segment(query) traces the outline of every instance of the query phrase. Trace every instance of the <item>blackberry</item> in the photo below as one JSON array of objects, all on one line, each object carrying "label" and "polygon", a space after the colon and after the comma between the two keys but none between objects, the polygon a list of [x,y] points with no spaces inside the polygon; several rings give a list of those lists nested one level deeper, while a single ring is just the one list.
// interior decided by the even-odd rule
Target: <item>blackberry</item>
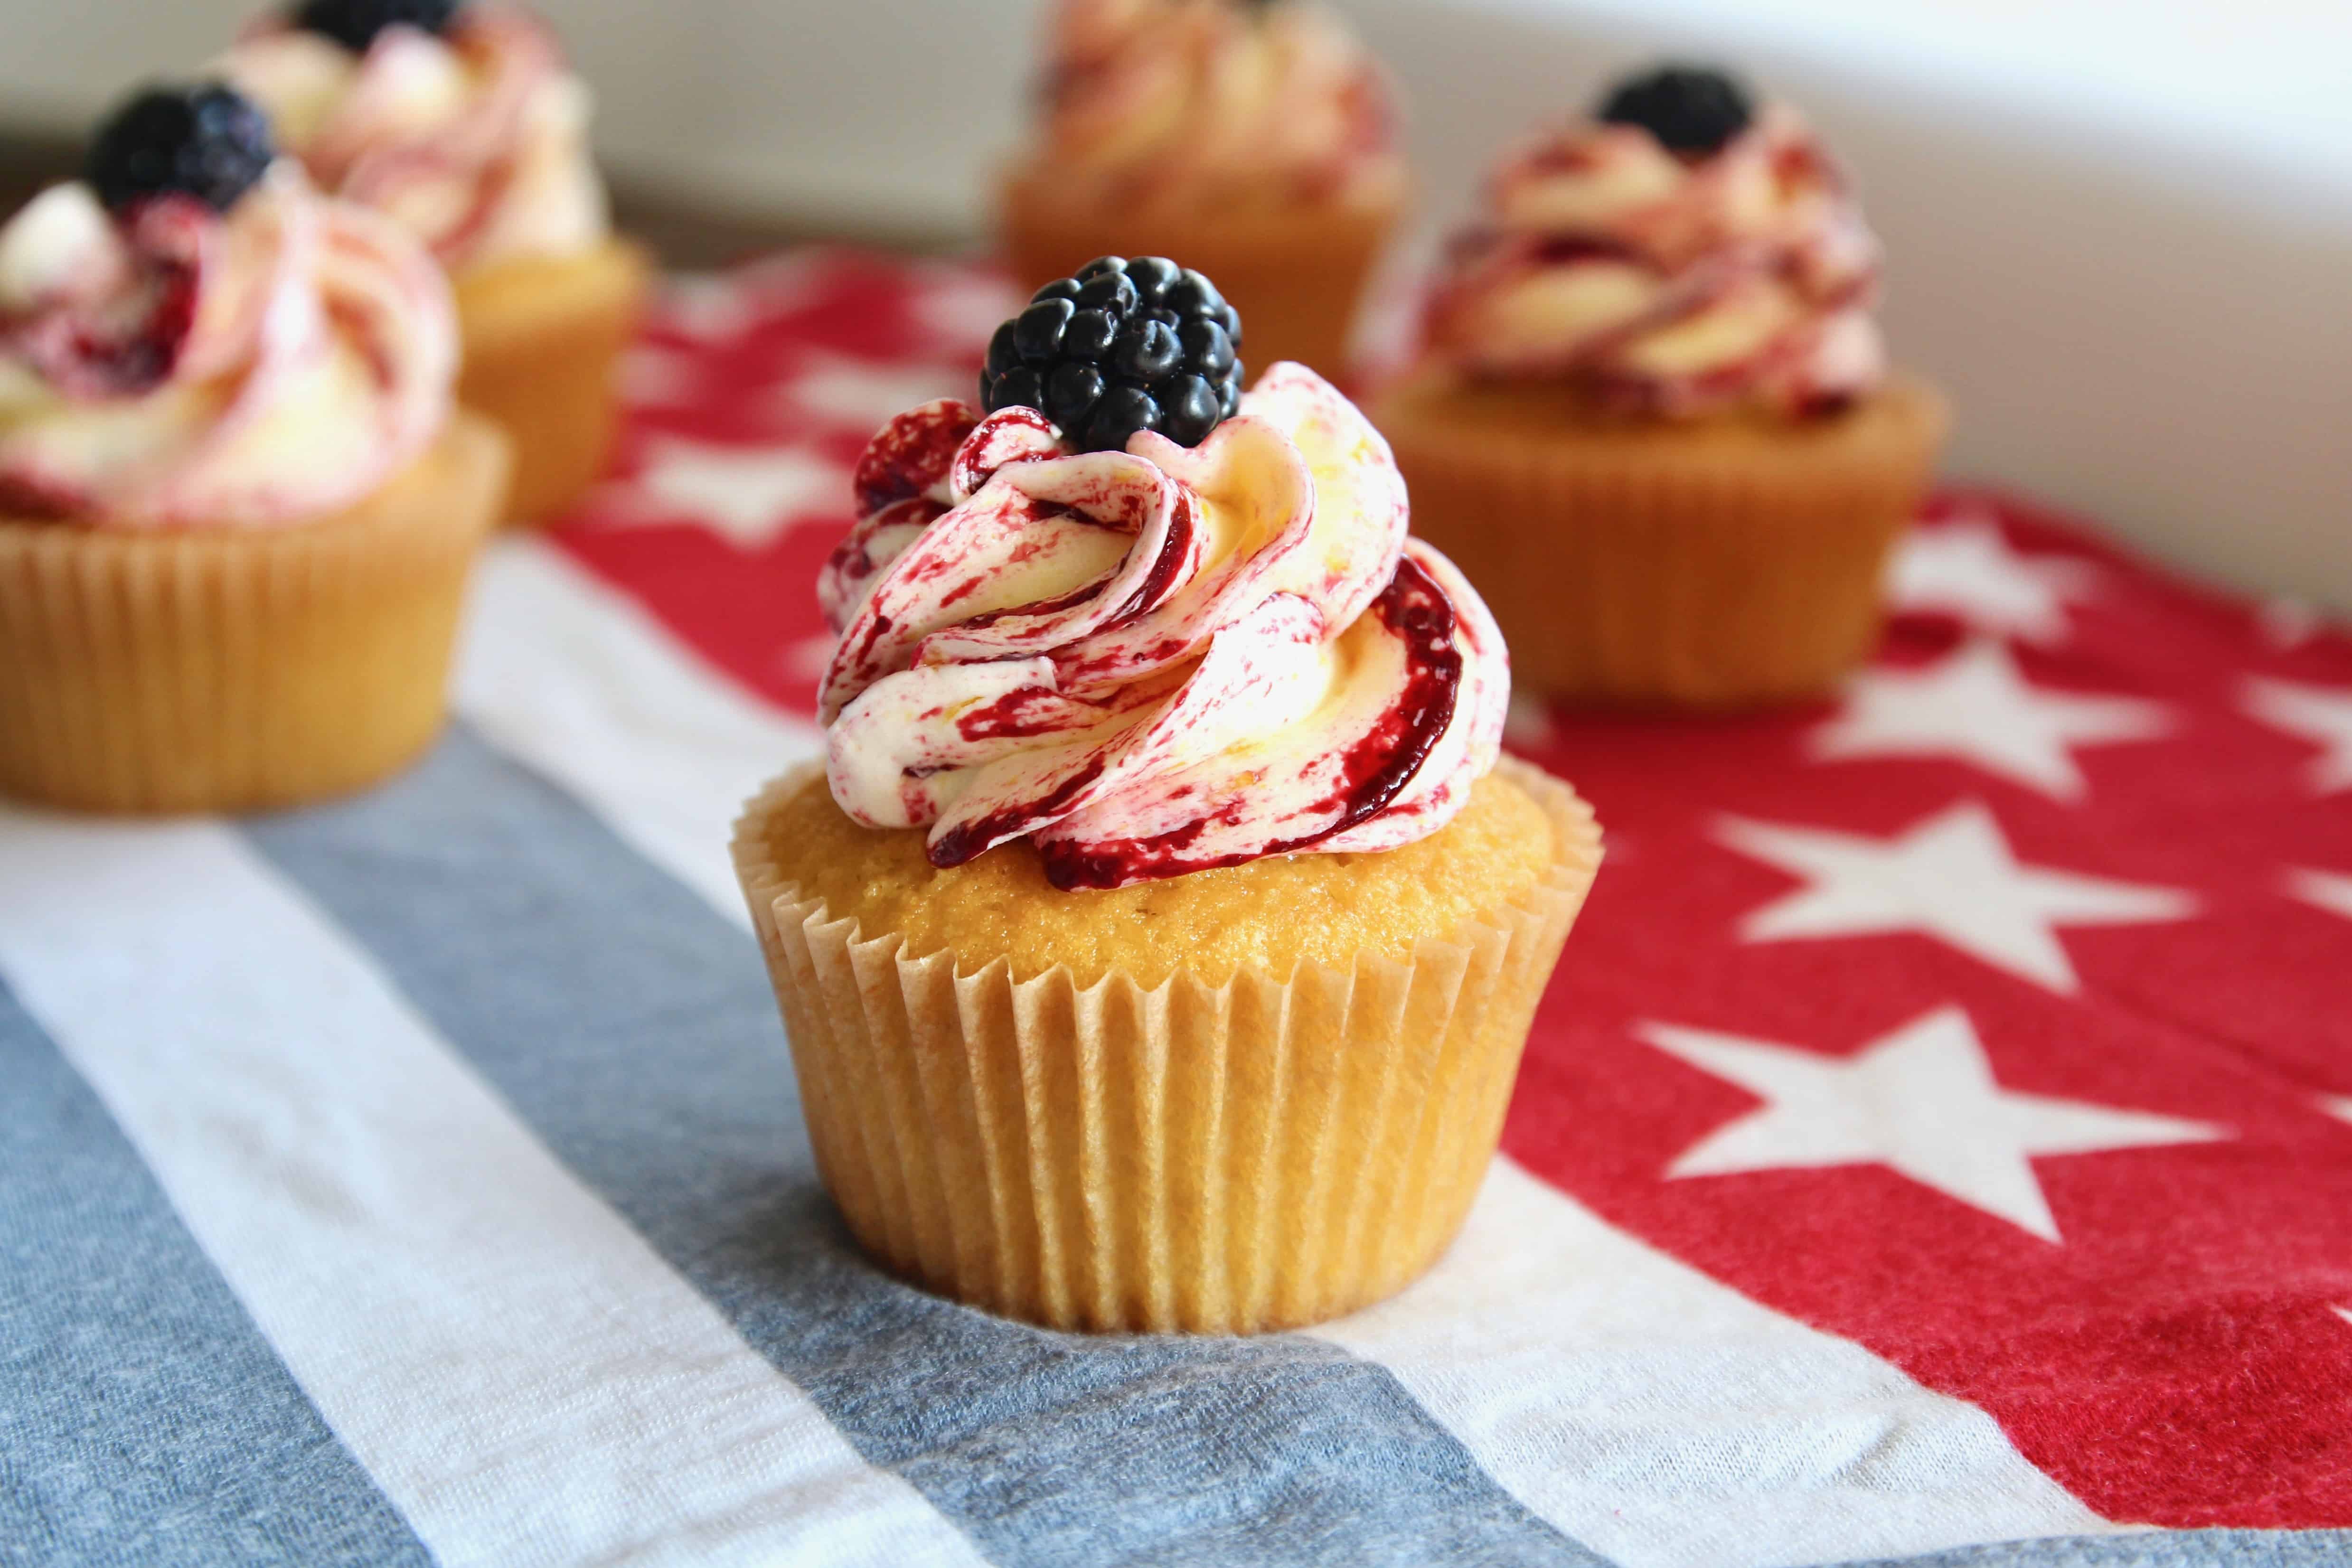
[{"label": "blackberry", "polygon": [[146,199],[170,193],[192,196],[224,213],[260,179],[275,155],[267,118],[256,105],[231,88],[215,83],[146,88],[121,106],[99,129],[85,161],[85,178],[109,210],[121,212]]},{"label": "blackberry", "polygon": [[458,8],[459,0],[305,0],[291,14],[295,26],[329,37],[355,53],[363,53],[384,27],[401,23],[437,36],[447,28]]},{"label": "blackberry", "polygon": [[992,338],[981,381],[982,403],[989,412],[1015,405],[1039,408],[1079,450],[1118,450],[1139,430],[1152,429],[1186,446],[1195,446],[1239,406],[1241,375],[1239,316],[1204,276],[1161,257],[1102,257],[1038,290],[1022,312],[1001,326]]},{"label": "blackberry", "polygon": [[1739,83],[1721,72],[1700,67],[1667,65],[1620,81],[1610,92],[1598,113],[1601,120],[1645,128],[1667,150],[1682,156],[1712,154],[1751,123],[1753,111],[1749,95]]}]

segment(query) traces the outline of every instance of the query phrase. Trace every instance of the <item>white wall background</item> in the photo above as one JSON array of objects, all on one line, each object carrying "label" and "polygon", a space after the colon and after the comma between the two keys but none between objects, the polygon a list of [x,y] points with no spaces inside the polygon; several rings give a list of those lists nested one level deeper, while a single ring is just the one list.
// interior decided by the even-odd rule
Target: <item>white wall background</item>
[{"label": "white wall background", "polygon": [[[2352,0],[1340,0],[1396,68],[1412,98],[1413,148],[1433,221],[1461,210],[1492,147],[1536,117],[1588,101],[1606,76],[1664,51],[1728,60],[1807,106],[1859,172],[1893,260],[1888,323],[1899,352],[1948,386],[1961,413],[1953,470],[2019,486],[2088,511],[2188,567],[2258,589],[2301,593],[2352,612]],[[600,143],[617,170],[692,198],[847,223],[976,227],[984,222],[987,171],[1018,136],[1038,0],[541,0],[601,94]],[[0,0],[0,119],[78,127],[130,79],[201,60],[250,8],[240,0]]]}]

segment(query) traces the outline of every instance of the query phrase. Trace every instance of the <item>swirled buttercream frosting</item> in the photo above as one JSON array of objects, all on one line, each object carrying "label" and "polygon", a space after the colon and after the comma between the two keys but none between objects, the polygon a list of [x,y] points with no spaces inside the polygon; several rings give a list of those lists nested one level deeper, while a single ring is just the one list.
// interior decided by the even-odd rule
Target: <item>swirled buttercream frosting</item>
[{"label": "swirled buttercream frosting", "polygon": [[832,794],[852,820],[877,828],[925,828],[933,864],[949,868],[1016,838],[1033,842],[1055,886],[1108,888],[1288,852],[1386,850],[1436,831],[1496,758],[1508,690],[1507,653],[1485,605],[1444,557],[1408,536],[1406,489],[1384,441],[1346,398],[1305,366],[1284,361],[1267,371],[1206,438],[1190,449],[1145,430],[1120,450],[1077,453],[1042,413],[1016,406],[985,415],[953,400],[921,406],[890,422],[866,450],[855,477],[860,518],[822,572],[819,599],[839,639],[820,692]]},{"label": "swirled buttercream frosting", "polygon": [[214,68],[266,109],[281,148],[300,158],[322,189],[394,216],[423,239],[453,274],[522,257],[574,256],[599,245],[610,232],[606,199],[587,146],[590,96],[544,24],[520,9],[484,3],[461,8],[441,33],[403,24],[384,26],[360,50],[277,18],[263,19],[215,63]]},{"label": "swirled buttercream frosting", "polygon": [[1405,181],[1389,80],[1343,21],[1316,0],[1061,0],[1052,20],[1036,164],[1059,186],[1096,200],[1142,207],[1271,206],[1291,204],[1371,204],[1394,199]]},{"label": "swirled buttercream frosting", "polygon": [[1475,377],[1564,379],[1588,388],[1604,402],[1641,413],[1682,416],[1747,405],[1799,414],[1838,409],[1875,386],[1886,371],[1884,345],[1873,315],[1880,252],[1837,165],[1795,110],[1770,104],[1716,148],[1671,148],[1643,124],[1587,120],[1537,137],[1508,154],[1492,177],[1483,219],[1453,244],[1429,315],[1431,350]]},{"label": "swirled buttercream frosting", "polygon": [[359,500],[421,455],[447,417],[457,358],[457,327],[447,281],[412,237],[376,214],[321,197],[293,162],[280,158],[223,213],[193,194],[168,191],[109,212],[82,182],[51,187],[0,230],[0,503],[12,512],[126,527],[268,526],[308,521]]}]

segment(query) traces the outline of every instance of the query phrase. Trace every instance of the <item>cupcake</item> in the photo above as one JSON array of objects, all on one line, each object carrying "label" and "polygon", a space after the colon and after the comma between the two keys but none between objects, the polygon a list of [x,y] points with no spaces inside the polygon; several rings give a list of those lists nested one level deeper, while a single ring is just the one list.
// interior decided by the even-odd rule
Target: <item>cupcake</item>
[{"label": "cupcake", "polygon": [[427,745],[443,716],[444,679],[469,563],[499,512],[508,457],[494,426],[451,412],[457,332],[447,282],[418,243],[380,214],[318,194],[296,162],[273,157],[262,115],[230,89],[153,89],[133,99],[95,139],[85,180],[47,189],[0,230],[0,790],[58,806],[110,810],[222,810],[277,806],[344,791],[380,778]]},{"label": "cupcake", "polygon": [[1075,360],[1031,329],[1024,365],[992,376],[986,411],[949,400],[903,413],[876,437],[855,475],[859,521],[829,559],[817,591],[839,642],[819,694],[827,758],[774,781],[739,821],[733,853],[787,1025],[808,1124],[824,1178],[858,1240],[893,1271],[953,1298],[1057,1328],[1257,1333],[1339,1316],[1396,1291],[1432,1263],[1459,1227],[1492,1153],[1529,1021],[1600,858],[1592,814],[1563,783],[1497,755],[1509,682],[1506,649],[1477,595],[1441,553],[1407,535],[1406,491],[1384,442],[1349,402],[1307,366],[1278,362],[1225,414],[1185,388],[1115,382],[1067,424],[1021,398]]},{"label": "cupcake", "polygon": [[425,241],[454,280],[464,349],[458,399],[505,427],[516,453],[509,511],[516,520],[543,520],[560,512],[598,476],[612,441],[616,412],[614,368],[638,318],[650,268],[641,250],[611,234],[605,195],[586,145],[590,97],[542,22],[518,8],[451,0],[308,0],[284,18],[264,18],[216,62],[217,70],[267,109],[281,145],[300,158],[324,190],[392,215]]},{"label": "cupcake", "polygon": [[1425,362],[1382,395],[1373,411],[1412,487],[1416,528],[1485,583],[1526,685],[1565,698],[1713,706],[1801,698],[1825,692],[1874,645],[1883,561],[1927,486],[1947,422],[1942,400],[1918,378],[1890,369],[1873,312],[1881,257],[1843,175],[1801,116],[1782,104],[1755,108],[1741,87],[1715,72],[1671,67],[1620,84],[1593,118],[1538,136],[1507,156],[1493,178],[1484,219],[1453,244],[1430,307]]},{"label": "cupcake", "polygon": [[1308,0],[1062,0],[1054,15],[1035,141],[1006,177],[1001,204],[1004,246],[1017,281],[1028,287],[1071,272],[1097,253],[1183,255],[1217,277],[1249,321],[1258,362],[1297,359],[1333,376],[1345,372],[1351,329],[1371,270],[1403,209],[1408,188],[1386,77],[1334,13]]}]

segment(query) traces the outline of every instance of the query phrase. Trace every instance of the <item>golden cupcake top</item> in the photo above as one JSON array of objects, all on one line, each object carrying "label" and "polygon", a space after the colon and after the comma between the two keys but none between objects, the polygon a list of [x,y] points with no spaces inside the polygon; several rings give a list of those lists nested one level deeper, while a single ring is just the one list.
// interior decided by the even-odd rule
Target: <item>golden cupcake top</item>
[{"label": "golden cupcake top", "polygon": [[310,0],[285,15],[262,17],[212,68],[264,108],[284,149],[300,159],[320,186],[346,199],[389,214],[422,238],[446,267],[461,273],[522,257],[571,257],[596,247],[610,233],[606,197],[587,147],[591,97],[546,26],[528,11],[506,5],[436,0]]},{"label": "golden cupcake top", "polygon": [[1021,841],[945,871],[930,864],[915,835],[875,833],[845,817],[819,780],[778,802],[761,824],[767,848],[790,867],[800,898],[824,903],[830,919],[855,919],[866,936],[898,935],[909,959],[952,952],[965,973],[1003,956],[1019,979],[1066,966],[1081,986],[1118,972],[1149,988],[1180,970],[1216,985],[1244,969],[1286,978],[1303,963],[1345,971],[1363,955],[1402,962],[1423,938],[1450,935],[1530,894],[1562,853],[1542,806],[1500,771],[1478,779],[1462,810],[1440,832],[1379,852],[1280,855],[1068,897],[1050,882],[1038,850]]},{"label": "golden cupcake top", "polygon": [[1841,170],[1797,110],[1778,102],[1757,103],[1739,83],[1714,70],[1669,66],[1619,82],[1591,116],[1538,133],[1506,155],[1491,179],[1482,217],[1453,243],[1429,318],[1431,351],[1475,376],[1574,382],[1603,402],[1638,413],[1681,417],[1748,405],[1799,415],[1843,407],[1880,383],[1887,367],[1874,315],[1881,254]]},{"label": "golden cupcake top", "polygon": [[83,179],[47,190],[0,230],[0,502],[10,513],[132,528],[288,525],[333,512],[375,490],[429,446],[447,418],[458,353],[454,311],[446,278],[413,238],[378,214],[320,195],[293,161],[278,157],[259,110],[229,87],[205,84],[148,89],[131,99],[98,132]]},{"label": "golden cupcake top", "polygon": [[1443,555],[1409,537],[1406,490],[1386,443],[1346,397],[1305,366],[1277,362],[1243,393],[1231,344],[1241,325],[1207,279],[1160,258],[1106,258],[1045,288],[992,342],[981,410],[950,399],[903,413],[875,437],[856,475],[860,519],[824,570],[819,596],[839,640],[820,693],[833,796],[852,820],[873,828],[924,828],[930,863],[954,867],[1014,839],[1031,842],[1056,887],[1108,888],[1280,854],[1385,850],[1428,836],[1454,817],[1496,758],[1508,690],[1507,653],[1482,601]]},{"label": "golden cupcake top", "polygon": [[1341,19],[1317,0],[1061,0],[1052,17],[1034,166],[1071,201],[1182,212],[1223,205],[1270,208],[1298,204],[1382,205],[1395,199],[1406,177],[1396,138],[1392,89],[1384,73]]}]

